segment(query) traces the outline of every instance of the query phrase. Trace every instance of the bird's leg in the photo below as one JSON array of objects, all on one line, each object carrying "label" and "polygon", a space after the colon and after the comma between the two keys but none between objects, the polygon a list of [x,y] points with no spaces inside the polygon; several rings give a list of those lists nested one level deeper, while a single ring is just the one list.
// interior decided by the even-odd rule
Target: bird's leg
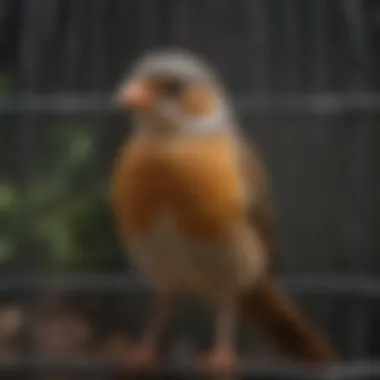
[{"label": "bird's leg", "polygon": [[165,294],[160,296],[157,301],[156,309],[147,326],[140,341],[136,346],[132,348],[128,354],[127,363],[128,366],[136,369],[142,369],[154,366],[157,361],[157,352],[159,340],[165,328],[175,309],[178,302],[178,298],[172,295]]},{"label": "bird's leg", "polygon": [[221,303],[217,309],[215,337],[215,343],[211,349],[201,360],[200,364],[203,371],[218,373],[229,373],[235,369],[237,358],[235,347],[236,317],[236,309],[234,303],[229,300]]}]

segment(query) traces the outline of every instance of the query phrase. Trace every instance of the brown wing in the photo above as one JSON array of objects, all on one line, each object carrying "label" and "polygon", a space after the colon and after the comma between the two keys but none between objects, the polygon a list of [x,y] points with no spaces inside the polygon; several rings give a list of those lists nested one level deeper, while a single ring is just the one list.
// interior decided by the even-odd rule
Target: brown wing
[{"label": "brown wing", "polygon": [[242,169],[247,183],[247,187],[252,194],[252,200],[249,205],[249,212],[251,224],[258,231],[268,249],[269,260],[271,269],[273,267],[273,263],[276,247],[276,242],[274,216],[273,206],[270,191],[270,187],[268,175],[264,162],[256,146],[252,143],[245,142],[242,147],[243,151],[242,160]]},{"label": "brown wing", "polygon": [[[272,275],[263,277],[260,287],[256,285],[242,294],[239,300],[239,311],[249,326],[259,329],[268,336],[285,355],[308,363],[327,364],[336,362],[338,355],[322,332],[318,330],[292,301],[275,281]],[[274,257],[276,246],[274,215],[268,175],[263,161],[255,145],[244,142],[242,162],[244,174],[249,188],[253,192],[253,197],[249,211],[252,227],[259,233],[268,249],[269,269],[273,271]]]}]

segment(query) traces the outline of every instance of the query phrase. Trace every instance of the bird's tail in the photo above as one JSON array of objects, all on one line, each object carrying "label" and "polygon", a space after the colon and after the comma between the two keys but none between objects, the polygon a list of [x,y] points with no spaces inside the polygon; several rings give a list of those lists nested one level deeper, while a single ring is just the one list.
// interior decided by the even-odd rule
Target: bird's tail
[{"label": "bird's tail", "polygon": [[338,360],[338,355],[323,334],[317,330],[307,318],[281,289],[276,283],[273,278],[268,278],[264,279],[260,285],[258,283],[253,291],[243,294],[239,304],[241,314],[250,327],[258,328],[271,339],[282,352],[289,357],[311,364],[332,364]]}]

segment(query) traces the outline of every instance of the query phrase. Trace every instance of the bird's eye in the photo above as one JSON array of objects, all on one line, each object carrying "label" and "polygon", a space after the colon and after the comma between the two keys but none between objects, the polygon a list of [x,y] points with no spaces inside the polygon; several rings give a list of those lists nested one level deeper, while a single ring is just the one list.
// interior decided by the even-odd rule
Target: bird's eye
[{"label": "bird's eye", "polygon": [[177,79],[166,79],[161,82],[161,84],[160,89],[162,94],[167,97],[174,98],[180,95],[184,87],[184,83]]}]

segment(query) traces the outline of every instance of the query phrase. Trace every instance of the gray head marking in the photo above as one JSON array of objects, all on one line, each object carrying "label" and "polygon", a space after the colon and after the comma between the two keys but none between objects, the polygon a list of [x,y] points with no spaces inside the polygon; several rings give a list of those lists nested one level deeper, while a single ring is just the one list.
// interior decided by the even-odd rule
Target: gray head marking
[{"label": "gray head marking", "polygon": [[213,69],[200,59],[197,57],[185,51],[177,50],[165,50],[146,54],[138,60],[132,73],[136,75],[166,75],[183,78],[191,82],[196,82],[207,83],[216,86],[218,81]]}]

